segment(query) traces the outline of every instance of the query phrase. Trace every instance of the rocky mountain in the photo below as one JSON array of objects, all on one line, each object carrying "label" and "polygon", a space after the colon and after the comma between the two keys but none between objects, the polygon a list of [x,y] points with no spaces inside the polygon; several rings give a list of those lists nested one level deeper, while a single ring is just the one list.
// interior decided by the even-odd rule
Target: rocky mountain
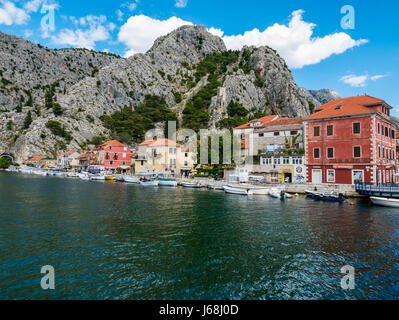
[{"label": "rocky mountain", "polygon": [[35,155],[55,156],[62,149],[85,149],[94,136],[109,136],[110,132],[99,117],[110,115],[126,106],[134,110],[150,95],[163,97],[167,106],[174,112],[183,126],[195,123],[198,112],[202,116],[200,124],[207,126],[217,126],[220,121],[228,117],[228,106],[233,102],[242,105],[250,115],[265,114],[275,114],[292,117],[309,115],[312,104],[316,106],[334,98],[335,93],[329,90],[313,91],[298,88],[284,60],[270,47],[245,47],[240,51],[228,52],[222,39],[209,33],[203,26],[184,26],[156,40],[152,48],[145,54],[138,54],[126,59],[102,53],[78,49],[50,50],[16,37],[0,34],[0,132],[0,153],[12,153],[18,162],[22,162]]}]

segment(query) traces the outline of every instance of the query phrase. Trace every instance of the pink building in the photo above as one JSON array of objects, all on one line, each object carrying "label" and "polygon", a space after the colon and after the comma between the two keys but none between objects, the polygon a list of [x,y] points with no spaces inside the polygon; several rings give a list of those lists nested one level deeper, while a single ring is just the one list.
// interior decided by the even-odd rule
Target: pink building
[{"label": "pink building", "polygon": [[123,144],[116,140],[112,140],[105,143],[101,145],[96,147],[92,152],[94,156],[90,162],[90,169],[97,169],[111,171],[115,171],[118,167],[125,171],[131,168],[132,160],[132,153],[128,147],[128,146]]}]

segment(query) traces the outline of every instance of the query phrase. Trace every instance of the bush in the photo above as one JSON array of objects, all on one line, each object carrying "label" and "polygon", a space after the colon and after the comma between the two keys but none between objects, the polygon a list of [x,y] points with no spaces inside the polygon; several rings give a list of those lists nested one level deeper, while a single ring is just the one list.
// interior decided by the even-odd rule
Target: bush
[{"label": "bush", "polygon": [[51,120],[46,123],[46,126],[54,135],[59,136],[65,138],[68,142],[72,140],[72,136],[71,135],[60,122],[52,120]]},{"label": "bush", "polygon": [[28,129],[30,126],[32,122],[32,120],[31,111],[29,111],[24,121],[24,129]]},{"label": "bush", "polygon": [[0,169],[8,169],[10,165],[11,162],[9,158],[7,157],[4,157],[0,158]]}]

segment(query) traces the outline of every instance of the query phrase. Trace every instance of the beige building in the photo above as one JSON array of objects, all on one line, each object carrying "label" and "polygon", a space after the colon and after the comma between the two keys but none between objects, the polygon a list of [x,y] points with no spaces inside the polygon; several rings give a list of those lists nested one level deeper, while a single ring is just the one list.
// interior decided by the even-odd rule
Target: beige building
[{"label": "beige building", "polygon": [[160,140],[145,141],[139,145],[137,152],[137,157],[135,160],[135,170],[136,174],[145,173],[161,173],[175,175],[181,175],[188,174],[194,166],[196,162],[196,155],[189,149],[185,149],[179,144],[167,139],[158,139]]}]

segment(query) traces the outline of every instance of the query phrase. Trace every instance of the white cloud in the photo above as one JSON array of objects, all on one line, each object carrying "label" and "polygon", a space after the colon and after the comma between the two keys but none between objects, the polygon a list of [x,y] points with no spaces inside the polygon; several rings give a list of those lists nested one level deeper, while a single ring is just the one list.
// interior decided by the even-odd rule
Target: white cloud
[{"label": "white cloud", "polygon": [[388,75],[376,75],[369,78],[371,79],[369,80],[376,81],[387,76]]},{"label": "white cloud", "polygon": [[26,3],[25,2],[24,8],[29,12],[37,12],[42,4],[43,2],[43,0],[33,0]]},{"label": "white cloud", "polygon": [[185,8],[187,6],[188,0],[176,0],[175,2],[175,6],[179,8]]},{"label": "white cloud", "polygon": [[220,37],[221,37],[225,34],[224,33],[221,29],[217,29],[217,28],[212,27],[208,29],[208,33],[209,32],[214,35]]},{"label": "white cloud", "polygon": [[118,19],[118,21],[123,21],[123,16],[124,14],[119,8],[116,12]]},{"label": "white cloud", "polygon": [[0,25],[3,24],[9,26],[13,25],[14,24],[21,25],[26,24],[30,17],[23,9],[16,7],[14,3],[7,1],[2,0],[0,3],[1,5],[2,3],[2,7],[0,7]]},{"label": "white cloud", "polygon": [[340,80],[345,83],[350,85],[352,87],[363,87],[367,86],[367,82],[370,80],[372,81],[376,81],[387,76],[388,75],[381,75],[369,76],[368,74],[360,75],[348,74],[350,75],[343,76]]},{"label": "white cloud", "polygon": [[313,30],[316,26],[315,24],[303,21],[302,17],[304,10],[297,10],[292,13],[290,23],[286,25],[275,24],[262,31],[255,29],[248,31],[241,35],[224,36],[223,39],[229,49],[241,49],[244,45],[253,46],[262,46],[267,45],[278,51],[278,52],[286,61],[290,68],[301,68],[307,65],[317,64],[318,63],[334,54],[340,54],[351,48],[355,47],[368,42],[367,40],[354,40],[347,34],[343,32],[327,35],[323,37],[313,37]]},{"label": "white cloud", "polygon": [[[77,47],[90,49],[94,49],[96,42],[100,41],[104,41],[110,38],[109,30],[113,30],[115,25],[112,23],[108,24],[108,26],[104,26],[107,20],[105,16],[101,15],[101,16],[88,15],[88,16],[77,19],[73,17],[69,17],[79,28],[75,30],[68,29],[64,29],[56,36],[52,36],[52,40],[55,44],[62,45],[68,45],[73,47]],[[87,27],[84,29],[80,27]]]},{"label": "white cloud", "polygon": [[121,28],[118,35],[118,40],[126,45],[129,49],[125,54],[126,57],[130,56],[136,53],[142,53],[150,49],[156,39],[161,36],[165,35],[178,28],[184,25],[192,25],[192,23],[176,17],[172,17],[166,20],[158,20],[142,15],[137,15],[129,18],[125,24]]}]

